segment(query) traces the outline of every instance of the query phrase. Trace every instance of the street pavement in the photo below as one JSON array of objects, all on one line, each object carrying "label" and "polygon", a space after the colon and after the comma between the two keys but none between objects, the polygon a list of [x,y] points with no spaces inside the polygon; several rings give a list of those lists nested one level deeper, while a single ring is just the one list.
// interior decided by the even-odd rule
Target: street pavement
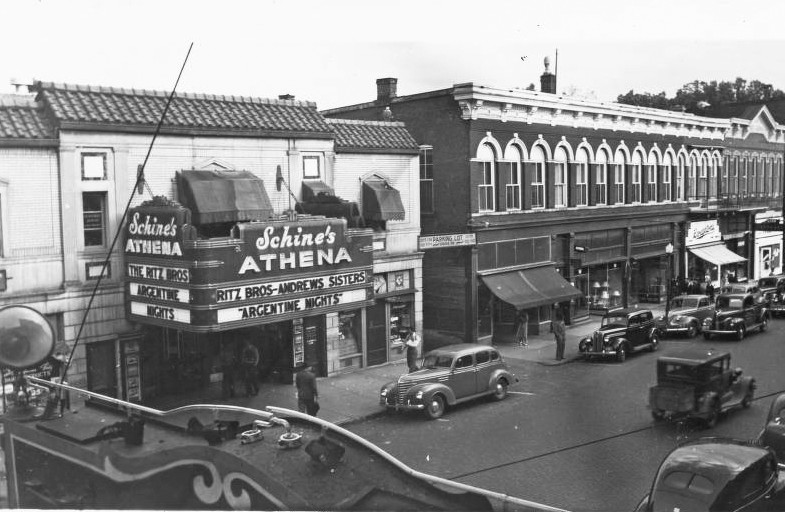
[{"label": "street pavement", "polygon": [[[397,378],[408,370],[404,359],[339,375],[317,379],[320,408],[318,416],[322,419],[341,425],[365,419],[383,413],[384,409],[379,404],[379,391],[382,385]],[[512,342],[512,334],[509,342],[495,345],[507,361],[521,360],[551,366],[558,366],[571,363],[580,357],[577,347],[580,339],[598,328],[602,316],[591,315],[589,319],[566,327],[565,359],[559,361],[555,360],[556,348],[555,339],[552,333],[528,336],[528,346],[520,347]],[[220,383],[216,383],[196,393],[186,394],[166,398],[148,405],[163,410],[168,410],[182,405],[200,403],[223,403],[259,409],[269,406],[297,409],[296,393],[293,385],[263,382],[258,395],[248,397],[242,396],[226,399],[222,399]],[[641,309],[648,308],[653,310],[655,317],[664,312],[664,305],[640,305]]]}]

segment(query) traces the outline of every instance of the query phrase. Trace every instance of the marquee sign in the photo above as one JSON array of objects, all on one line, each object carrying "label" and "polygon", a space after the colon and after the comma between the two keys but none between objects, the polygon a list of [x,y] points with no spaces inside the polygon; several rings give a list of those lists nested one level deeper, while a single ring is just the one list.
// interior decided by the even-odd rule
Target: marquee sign
[{"label": "marquee sign", "polygon": [[314,311],[325,312],[339,310],[372,300],[372,233],[365,231],[347,230],[345,219],[312,217],[274,221],[237,223],[225,237],[199,239],[192,235],[194,228],[189,225],[190,211],[175,204],[150,206],[146,203],[130,212],[125,238],[127,314],[129,320],[192,331],[211,331],[272,322],[304,315]]}]

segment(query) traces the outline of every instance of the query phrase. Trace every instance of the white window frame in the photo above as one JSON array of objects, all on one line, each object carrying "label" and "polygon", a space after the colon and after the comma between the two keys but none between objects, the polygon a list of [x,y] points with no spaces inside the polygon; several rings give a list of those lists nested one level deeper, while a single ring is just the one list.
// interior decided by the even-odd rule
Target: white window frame
[{"label": "white window frame", "polygon": [[521,194],[521,165],[520,161],[510,162],[508,179],[508,183],[506,185],[506,209],[509,211],[519,211],[522,209]]},{"label": "white window frame", "polygon": [[672,182],[673,166],[669,159],[668,164],[663,164],[664,171],[663,174],[663,187],[665,187],[663,197],[664,201],[670,202],[672,198]]},{"label": "white window frame", "polygon": [[600,150],[597,155],[596,166],[595,201],[595,205],[600,205],[604,206],[608,204],[607,196],[608,194],[608,157],[606,151]]},{"label": "white window frame", "polygon": [[652,203],[658,201],[657,192],[657,178],[656,165],[647,165],[646,168],[647,180],[647,184],[648,202]]},{"label": "white window frame", "polygon": [[496,190],[495,175],[496,171],[495,164],[495,153],[489,144],[483,143],[478,152],[478,159],[482,166],[482,183],[478,185],[478,212],[488,212],[495,211],[496,207],[495,202],[495,188]]},{"label": "white window frame", "polygon": [[568,196],[567,187],[568,183],[567,162],[566,156],[562,148],[557,148],[556,155],[563,158],[554,159],[554,207],[559,208],[567,207],[568,201]]},{"label": "white window frame", "polygon": [[588,157],[584,150],[580,150],[576,159],[575,165],[576,179],[576,191],[575,206],[584,206],[588,205],[588,174],[589,170],[588,163]]},{"label": "white window frame", "polygon": [[698,162],[694,155],[689,157],[688,175],[687,184],[687,200],[693,200],[697,198],[697,170]]},{"label": "white window frame", "polygon": [[[435,209],[434,201],[433,178],[433,147],[424,145],[419,147],[419,159],[418,163],[420,187],[420,208],[422,213],[433,213]],[[427,204],[422,200],[424,193],[428,195],[428,199]],[[429,156],[431,157],[424,160],[424,156]]]},{"label": "white window frame", "polygon": [[110,161],[108,152],[104,150],[83,150],[79,152],[79,168],[82,181],[104,181],[108,179]]},{"label": "white window frame", "polygon": [[[104,191],[82,191],[81,196],[82,222],[82,241],[84,248],[88,250],[107,247],[108,225],[108,194]],[[87,244],[87,231],[99,231],[96,229],[87,227],[85,221],[85,217],[90,214],[100,213],[101,221],[101,244]],[[93,210],[85,211],[85,195],[99,196],[101,200],[101,210]]]},{"label": "white window frame", "polygon": [[614,188],[616,193],[615,196],[615,204],[624,204],[626,199],[625,194],[625,181],[624,177],[625,165],[622,161],[622,163],[614,163]]},{"label": "white window frame", "polygon": [[[302,179],[305,180],[323,180],[324,176],[323,169],[324,169],[323,154],[319,153],[301,153]],[[307,162],[316,162],[316,175],[313,175],[312,166],[308,165]]]}]

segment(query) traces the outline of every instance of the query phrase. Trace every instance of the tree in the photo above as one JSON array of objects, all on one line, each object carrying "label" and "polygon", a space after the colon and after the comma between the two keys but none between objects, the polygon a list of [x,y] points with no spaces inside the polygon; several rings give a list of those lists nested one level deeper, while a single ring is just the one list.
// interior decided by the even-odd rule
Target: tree
[{"label": "tree", "polygon": [[696,80],[683,85],[672,98],[668,98],[664,92],[655,95],[650,93],[636,93],[632,90],[616,98],[618,103],[665,109],[682,109],[688,112],[700,113],[711,107],[734,102],[765,101],[785,98],[785,92],[779,89],[775,89],[772,84],[767,84],[757,80],[748,81],[738,76],[734,81],[713,81],[707,82]]}]

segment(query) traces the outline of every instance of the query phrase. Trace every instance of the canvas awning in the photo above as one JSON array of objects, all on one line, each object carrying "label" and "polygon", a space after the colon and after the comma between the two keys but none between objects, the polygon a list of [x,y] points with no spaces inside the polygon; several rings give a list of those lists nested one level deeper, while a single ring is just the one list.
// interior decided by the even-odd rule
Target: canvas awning
[{"label": "canvas awning", "polygon": [[547,266],[483,276],[481,278],[495,296],[519,309],[525,309],[568,300],[582,295],[582,293],[557,273],[554,266]]},{"label": "canvas awning", "polygon": [[177,183],[180,202],[192,211],[192,221],[195,225],[268,219],[274,213],[263,182],[259,177],[248,171],[185,170],[177,172]]},{"label": "canvas awning", "polygon": [[720,266],[732,263],[747,261],[747,259],[726,248],[723,242],[703,247],[689,248],[688,246],[688,250],[698,257],[715,265]]},{"label": "canvas awning", "polygon": [[387,181],[367,181],[363,182],[363,203],[362,207],[364,219],[377,221],[400,220],[405,220],[405,212],[400,195],[399,191],[390,185]]}]

